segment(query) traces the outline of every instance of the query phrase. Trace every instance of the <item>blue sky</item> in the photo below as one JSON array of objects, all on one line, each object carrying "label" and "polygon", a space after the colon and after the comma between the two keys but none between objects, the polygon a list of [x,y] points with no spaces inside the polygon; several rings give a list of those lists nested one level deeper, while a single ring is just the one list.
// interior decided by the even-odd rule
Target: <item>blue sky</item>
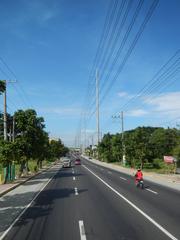
[{"label": "blue sky", "polygon": [[[110,0],[31,0],[19,0],[15,1],[3,0],[0,3],[1,8],[0,23],[0,55],[16,75],[18,83],[8,83],[8,110],[12,113],[18,109],[32,107],[36,109],[38,114],[44,117],[46,122],[46,129],[52,137],[60,137],[68,146],[73,144],[81,114],[89,77],[100,38]],[[180,37],[180,2],[176,0],[160,0],[158,5],[136,46],[119,76],[100,107],[100,125],[102,133],[120,131],[120,122],[112,120],[111,116],[120,111],[120,107],[136,94],[155,74],[166,61],[179,49]],[[152,92],[148,100],[142,97],[125,112],[125,129],[130,129],[141,125],[166,126],[174,126],[180,116],[180,75],[176,74],[174,83],[160,92]],[[0,61],[0,69],[1,79],[16,79]],[[95,134],[96,128],[95,116],[87,124],[87,131],[90,137]],[[142,20],[151,1],[145,0],[144,6],[137,22]],[[132,12],[138,1],[133,1]],[[2,110],[3,102],[1,96],[0,102]],[[116,66],[112,74],[116,73]],[[100,84],[104,82],[100,78]],[[102,73],[100,68],[100,76]]]}]

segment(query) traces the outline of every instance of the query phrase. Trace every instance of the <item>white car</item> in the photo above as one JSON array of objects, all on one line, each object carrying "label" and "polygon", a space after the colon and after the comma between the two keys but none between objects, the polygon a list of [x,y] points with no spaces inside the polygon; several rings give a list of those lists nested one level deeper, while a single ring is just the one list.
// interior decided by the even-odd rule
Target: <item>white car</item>
[{"label": "white car", "polygon": [[63,168],[71,167],[71,159],[70,159],[66,157],[62,159],[62,164]]}]

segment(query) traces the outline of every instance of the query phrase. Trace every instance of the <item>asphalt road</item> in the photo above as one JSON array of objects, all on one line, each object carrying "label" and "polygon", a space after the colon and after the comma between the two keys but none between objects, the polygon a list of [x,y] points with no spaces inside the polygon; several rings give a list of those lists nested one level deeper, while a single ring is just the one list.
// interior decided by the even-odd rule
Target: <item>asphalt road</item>
[{"label": "asphalt road", "polygon": [[83,159],[82,165],[59,170],[54,177],[20,218],[8,233],[4,239],[7,240],[60,240],[142,240],[153,240],[180,239],[180,230],[179,226],[180,216],[180,192],[154,184],[145,181],[145,189],[143,190],[136,188],[132,177],[97,165],[89,162]]}]

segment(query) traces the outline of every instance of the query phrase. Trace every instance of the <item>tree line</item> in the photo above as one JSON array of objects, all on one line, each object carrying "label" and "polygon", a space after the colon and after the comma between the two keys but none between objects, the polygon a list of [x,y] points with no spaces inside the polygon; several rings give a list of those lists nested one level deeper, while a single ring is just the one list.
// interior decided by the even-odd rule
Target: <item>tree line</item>
[{"label": "tree line", "polygon": [[[36,168],[42,167],[43,160],[53,161],[60,157],[65,155],[69,150],[64,145],[60,139],[56,140],[50,140],[48,134],[45,130],[45,123],[43,117],[39,117],[34,109],[29,109],[25,110],[19,110],[15,112],[13,116],[7,113],[6,116],[6,129],[7,135],[4,139],[4,114],[0,113],[0,166],[4,168],[6,171],[5,182],[9,174],[11,175],[11,166],[15,163],[20,165],[19,174],[20,176],[24,169],[28,172],[29,170],[28,163],[31,159],[36,162]],[[0,80],[0,95],[6,91],[6,80]]]},{"label": "tree line", "polygon": [[[102,140],[97,147],[98,154],[98,158],[103,161],[110,162],[122,162],[123,154],[125,155],[127,165],[133,167],[141,166],[142,167],[156,168],[160,168],[163,163],[163,156],[170,155],[180,159],[180,130],[176,128],[171,129],[169,128],[166,129],[157,127],[138,127],[135,129],[124,132],[123,139],[122,143],[122,134],[112,134],[108,133],[104,135]],[[89,148],[90,156],[94,152]]]},{"label": "tree line", "polygon": [[[28,164],[29,160],[36,161],[37,168],[42,167],[43,160],[53,161],[60,157],[65,155],[68,151],[68,148],[66,148],[60,139],[56,140],[50,140],[48,134],[45,130],[45,125],[43,117],[38,117],[36,111],[33,109],[29,109],[25,110],[17,110],[12,117],[9,113],[7,116],[7,127],[8,137],[7,141],[4,141],[3,130],[3,114],[1,114],[0,119],[0,162],[4,168],[8,168],[15,162],[20,165],[19,174],[21,174],[25,168],[28,172]],[[14,141],[12,135],[13,119],[14,117]]]}]

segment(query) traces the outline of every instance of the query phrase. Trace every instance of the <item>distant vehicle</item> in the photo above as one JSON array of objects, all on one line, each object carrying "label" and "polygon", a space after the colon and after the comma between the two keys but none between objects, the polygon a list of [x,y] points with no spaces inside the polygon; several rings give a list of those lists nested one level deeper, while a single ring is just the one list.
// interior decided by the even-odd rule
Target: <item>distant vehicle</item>
[{"label": "distant vehicle", "polygon": [[75,165],[81,165],[81,160],[80,159],[76,159],[75,161]]},{"label": "distant vehicle", "polygon": [[71,159],[66,157],[62,159],[62,164],[63,168],[71,167]]}]

